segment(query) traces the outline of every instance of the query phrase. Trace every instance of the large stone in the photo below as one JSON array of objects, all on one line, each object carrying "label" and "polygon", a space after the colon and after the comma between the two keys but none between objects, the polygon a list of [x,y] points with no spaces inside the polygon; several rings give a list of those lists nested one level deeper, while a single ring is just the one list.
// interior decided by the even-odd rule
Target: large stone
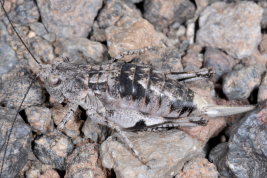
[{"label": "large stone", "polygon": [[132,152],[128,150],[126,145],[114,140],[114,136],[110,137],[103,143],[102,143],[100,152],[103,166],[110,169],[113,168],[115,172],[117,177],[126,178],[132,178],[141,177],[145,178],[152,177],[172,177],[176,175],[181,169],[186,161],[190,160],[197,155],[201,154],[202,150],[198,142],[190,137],[185,133],[179,130],[174,131],[152,132],[135,132],[137,133],[129,132],[125,132],[126,135],[133,144],[135,148],[144,159],[144,160],[148,165],[152,169],[150,169],[134,156]]},{"label": "large stone", "polygon": [[234,57],[239,59],[250,56],[257,47],[261,40],[261,28],[260,24],[262,16],[263,9],[253,2],[238,2],[234,4],[229,4],[222,2],[215,2],[206,8],[201,14],[199,21],[199,26],[200,28],[197,33],[196,41],[203,46],[209,46],[221,49],[225,51]]}]

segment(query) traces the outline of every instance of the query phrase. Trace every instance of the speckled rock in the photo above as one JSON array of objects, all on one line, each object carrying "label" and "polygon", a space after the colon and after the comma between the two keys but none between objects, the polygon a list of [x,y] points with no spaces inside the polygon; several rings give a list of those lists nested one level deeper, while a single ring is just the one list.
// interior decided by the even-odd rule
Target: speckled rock
[{"label": "speckled rock", "polygon": [[[28,158],[28,152],[31,148],[32,135],[31,128],[26,124],[25,123],[22,118],[18,115],[17,120],[14,125],[12,131],[11,137],[10,137],[8,145],[4,163],[3,170],[1,177],[8,178],[15,178],[22,169],[26,163]],[[1,150],[0,155],[1,164],[2,166],[2,161],[3,159],[6,140],[11,129],[12,123],[14,119],[16,114],[16,110],[12,110],[7,108],[4,108],[0,106],[0,146]]]},{"label": "speckled rock", "polygon": [[260,84],[258,92],[258,97],[257,101],[259,102],[264,100],[267,99],[267,91],[266,93],[267,89],[267,73],[265,73],[261,82],[261,86]]},{"label": "speckled rock", "polygon": [[[265,100],[259,104],[257,108],[249,114],[248,114],[238,122],[236,127],[231,131],[231,135],[227,146],[225,142],[223,146],[217,146],[215,151],[212,150],[210,157],[217,162],[216,164],[221,175],[227,177],[240,177],[244,178],[257,177],[265,177],[267,173],[265,168],[267,165],[266,161],[267,155],[266,146],[267,138],[266,134],[267,112],[267,101]],[[220,156],[216,156],[216,151]]]},{"label": "speckled rock", "polygon": [[177,22],[181,24],[185,22],[189,19],[193,17],[195,12],[195,7],[193,3],[191,1],[187,0],[146,0],[144,4],[144,16],[148,21],[154,25],[154,26],[158,31],[162,31],[162,30],[175,22]]},{"label": "speckled rock", "polygon": [[201,54],[193,52],[191,53],[186,54],[188,55],[183,56],[182,60],[182,64],[184,68],[188,66],[189,65],[194,65],[199,69],[201,68],[203,64],[202,65],[203,59],[203,54],[201,57]]},{"label": "speckled rock", "polygon": [[[6,106],[7,107],[13,107],[18,108],[32,80],[28,76],[24,76],[22,77],[16,78],[11,80],[3,81],[0,85],[0,102],[1,104]],[[42,104],[45,100],[45,94],[46,92],[44,88],[37,82],[36,82],[31,88],[22,106],[22,110],[23,109],[27,107]]]},{"label": "speckled rock", "polygon": [[71,155],[67,157],[66,166],[66,171],[65,178],[78,178],[82,177],[91,178],[106,178],[107,176],[107,171],[103,168],[101,164],[101,160],[99,157],[99,146],[96,144],[87,143],[75,149]]},{"label": "speckled rock", "polygon": [[201,14],[199,21],[199,26],[200,28],[197,33],[196,41],[203,46],[209,46],[221,49],[225,51],[230,55],[236,58],[241,59],[250,56],[257,47],[261,40],[261,31],[260,24],[262,16],[263,9],[253,2],[238,2],[234,4],[227,4],[223,2],[216,2],[206,8]]},{"label": "speckled rock", "polygon": [[0,77],[3,74],[7,73],[14,68],[17,63],[17,57],[15,52],[10,46],[5,43],[7,42],[1,41],[0,44]]},{"label": "speckled rock", "polygon": [[36,169],[30,169],[32,170],[28,170],[25,174],[25,177],[28,178],[39,178],[40,176],[40,170]]},{"label": "speckled rock", "polygon": [[212,79],[212,81],[216,82],[225,74],[231,71],[233,66],[236,64],[235,60],[230,56],[229,56],[217,49],[215,49],[211,47],[207,47],[205,53],[204,58],[205,58],[204,62],[204,66],[208,68],[211,67],[212,67],[216,70],[216,74],[215,75]]},{"label": "speckled rock", "polygon": [[61,170],[65,170],[66,167],[65,162],[67,156],[71,154],[74,148],[74,146],[71,141],[68,137],[62,134],[58,135],[59,140],[54,147],[50,148],[52,143],[55,139],[57,135],[54,135],[48,136],[44,135],[34,140],[33,152],[40,161],[45,164],[51,165],[56,169]]},{"label": "speckled rock", "polygon": [[263,72],[265,72],[266,68],[259,64],[255,64],[257,65],[253,65],[246,67],[245,67],[239,70],[235,70],[227,74],[223,79],[223,91],[229,100],[240,100],[248,98],[250,94],[255,87],[259,86],[261,81]]},{"label": "speckled rock", "polygon": [[132,60],[132,63],[139,65],[144,65],[151,66],[155,69],[165,72],[182,72],[183,70],[183,68],[181,62],[181,58],[180,53],[178,49],[174,47],[166,47],[168,48],[163,48],[157,49],[159,48],[153,48],[140,55]]},{"label": "speckled rock", "polygon": [[55,41],[56,39],[56,35],[53,33],[47,33],[41,36],[46,40],[51,43]]},{"label": "speckled rock", "polygon": [[151,169],[147,169],[147,166],[143,165],[121,142],[114,140],[114,136],[110,137],[104,142],[102,143],[100,153],[102,160],[102,165],[105,167],[110,169],[113,168],[115,172],[117,177],[133,178],[142,176],[143,177],[172,177],[176,175],[181,169],[184,163],[202,152],[202,150],[198,142],[190,137],[185,133],[179,130],[174,131],[154,132],[135,132],[137,133],[130,132],[126,132],[127,137],[132,141],[134,146],[136,149],[144,159],[145,162],[149,165]]},{"label": "speckled rock", "polygon": [[34,131],[40,134],[45,134],[49,133],[54,130],[53,123],[51,117],[51,113],[49,109],[48,108],[34,107],[30,107],[25,110],[29,124],[30,124],[33,130]]},{"label": "speckled rock", "polygon": [[36,5],[35,1],[31,0],[27,0],[22,3],[18,5],[13,9],[9,12],[9,18],[15,23],[25,25],[38,21],[40,16],[39,13],[38,8]]},{"label": "speckled rock", "polygon": [[30,26],[31,31],[32,30],[39,36],[46,34],[47,32],[43,24],[39,22],[34,22],[36,23],[31,23]]},{"label": "speckled rock", "polygon": [[96,0],[98,1],[90,0],[69,0],[65,1],[61,0],[60,1],[46,0],[37,0],[37,4],[39,8],[42,18],[43,23],[46,27],[48,31],[55,33],[59,37],[71,38],[72,37],[87,37],[91,29],[92,24],[93,26],[93,21],[97,14],[99,9],[102,7],[102,0]]},{"label": "speckled rock", "polygon": [[108,136],[110,136],[111,132],[110,128],[106,126],[99,124],[93,121],[88,117],[85,122],[82,128],[82,132],[83,132],[86,138],[88,138],[94,142],[98,143],[101,142],[105,141]]},{"label": "speckled rock", "polygon": [[102,44],[98,42],[91,41],[85,38],[74,38],[72,39],[58,38],[55,44],[55,53],[59,55],[61,57],[63,53],[67,53],[71,62],[92,63],[102,63],[108,60],[107,57],[108,56],[106,47]]},{"label": "speckled rock", "polygon": [[260,52],[263,53],[267,54],[267,34],[263,34],[262,37],[261,42],[259,46]]},{"label": "speckled rock", "polygon": [[10,39],[8,31],[5,25],[1,20],[0,22],[0,42],[8,43],[8,42]]},{"label": "speckled rock", "polygon": [[[81,112],[78,108],[74,113],[74,114],[70,121],[68,121],[64,127],[63,131],[65,134],[73,139],[80,135],[80,129],[82,125],[81,116]],[[69,110],[69,106],[67,104],[64,108],[61,104],[58,104],[51,108],[52,119],[53,119],[55,124],[58,125],[66,115],[67,114]]]},{"label": "speckled rock", "polygon": [[211,163],[206,159],[202,157],[196,157],[191,160],[186,164],[184,166],[181,172],[174,177],[177,178],[218,178],[219,176],[219,174],[214,164]]},{"label": "speckled rock", "polygon": [[267,25],[267,2],[265,1],[260,1],[259,0],[258,5],[264,9],[262,18],[261,23],[261,27],[262,29],[266,29]]},{"label": "speckled rock", "polygon": [[126,16],[127,16],[134,19],[138,19],[142,17],[140,10],[138,10],[134,4],[128,1],[122,0],[106,0],[105,3],[104,7],[101,10],[97,18],[98,24],[100,28],[105,28],[116,25],[117,22],[122,18]]},{"label": "speckled rock", "polygon": [[[139,49],[143,49],[149,46],[158,47],[156,46],[161,46],[162,35],[160,33],[156,32],[153,26],[147,20],[143,19],[133,20],[125,16],[122,20],[121,19],[117,25],[118,26],[112,26],[106,29],[107,42],[109,50],[108,51],[111,57],[114,57],[121,53],[126,51]],[[123,58],[123,60],[128,61],[139,55],[128,55]]]},{"label": "speckled rock", "polygon": [[58,172],[52,169],[50,169],[46,171],[41,175],[40,174],[39,178],[60,178],[59,174],[57,173]]}]

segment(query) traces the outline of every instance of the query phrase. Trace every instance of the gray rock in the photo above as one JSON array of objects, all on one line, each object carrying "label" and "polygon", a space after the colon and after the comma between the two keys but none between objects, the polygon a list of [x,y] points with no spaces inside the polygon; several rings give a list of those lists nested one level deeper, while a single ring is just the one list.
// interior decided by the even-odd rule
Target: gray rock
[{"label": "gray rock", "polygon": [[51,113],[49,109],[48,108],[34,107],[30,107],[25,110],[29,124],[30,124],[33,130],[34,131],[40,134],[46,134],[52,132],[54,128],[53,123],[51,117]]},{"label": "gray rock", "polygon": [[[54,135],[48,136],[44,135],[34,140],[33,152],[38,159],[43,163],[46,164],[51,165],[56,169],[61,170],[66,170],[66,166],[65,162],[68,155],[69,156],[72,152],[74,148],[74,146],[70,139],[66,136],[60,133]],[[58,139],[58,141],[55,146],[51,147],[52,142],[56,139],[56,135]]]},{"label": "gray rock", "polygon": [[102,7],[102,0],[92,1],[94,0],[70,0],[66,1],[62,0],[58,1],[48,0],[37,0],[37,4],[39,8],[42,17],[42,21],[45,26],[49,32],[55,33],[57,37],[63,37],[67,38],[78,37],[87,37],[91,29],[92,24],[93,26],[93,21],[97,14],[99,9]]},{"label": "gray rock", "polygon": [[[1,177],[8,178],[15,178],[18,174],[23,168],[27,161],[28,157],[28,152],[31,148],[32,135],[31,128],[26,124],[25,123],[19,114],[15,123],[12,130],[8,145],[4,163],[3,170]],[[5,108],[4,108],[0,106],[0,144],[1,152],[0,157],[1,163],[0,165],[2,165],[3,156],[6,144],[7,135],[11,130],[12,123],[14,119],[16,114],[16,110]]]},{"label": "gray rock", "polygon": [[193,3],[188,0],[167,0],[169,1],[161,0],[146,0],[144,4],[144,16],[149,22],[153,24],[156,29],[156,30],[161,31],[165,28],[167,28],[167,27],[175,22],[180,22],[178,23],[182,24],[194,16],[195,11],[195,7]]},{"label": "gray rock", "polygon": [[110,137],[104,142],[102,143],[100,153],[102,160],[102,165],[109,169],[113,168],[115,172],[117,177],[125,177],[129,178],[134,177],[141,177],[145,178],[152,177],[172,177],[178,173],[182,168],[184,163],[197,155],[201,154],[202,150],[200,144],[185,133],[179,130],[174,131],[154,132],[135,132],[137,133],[130,132],[126,132],[127,137],[132,141],[134,146],[136,149],[144,159],[144,161],[152,168],[147,170],[147,166],[143,165],[132,153],[131,151],[127,149],[125,145],[118,141],[114,141],[114,136]]},{"label": "gray rock", "polygon": [[10,46],[6,44],[7,43],[3,41],[1,42],[0,43],[0,77],[4,74],[8,73],[8,72],[14,68],[17,63],[17,56],[15,52]]},{"label": "gray rock", "polygon": [[27,0],[20,4],[18,5],[13,9],[9,12],[9,18],[10,18],[12,22],[17,23],[15,24],[27,25],[34,22],[37,22],[40,16],[39,13],[38,8],[33,0]]},{"label": "gray rock", "polygon": [[55,48],[56,53],[61,57],[63,53],[67,53],[68,54],[71,61],[71,62],[92,63],[98,64],[100,63],[107,62],[108,58],[107,57],[108,55],[106,47],[102,44],[98,42],[91,41],[85,38],[75,38],[71,39],[59,38],[56,42],[55,47],[56,45],[56,50]]},{"label": "gray rock", "polygon": [[266,69],[265,68],[265,67],[259,64],[255,64],[247,67],[242,68],[238,70],[235,70],[227,74],[223,79],[223,91],[229,100],[242,100],[248,98],[250,94],[254,88],[259,86],[262,78],[261,76]]},{"label": "gray rock", "polygon": [[110,136],[111,132],[111,130],[106,126],[101,125],[93,121],[88,117],[82,128],[82,132],[84,133],[85,137],[89,138],[91,140],[96,143],[97,143],[105,141],[108,136]]},{"label": "gray rock", "polygon": [[101,160],[99,157],[99,145],[90,143],[88,143],[82,145],[74,150],[72,154],[67,158],[66,165],[66,173],[64,177],[67,178],[78,178],[82,177],[91,178],[106,178],[107,176],[107,172],[101,165]]},{"label": "gray rock", "polygon": [[222,146],[218,146],[217,151],[211,151],[213,152],[211,157],[218,162],[217,165],[219,166],[218,170],[222,173],[221,170],[224,170],[223,175],[227,175],[225,172],[228,170],[228,177],[240,177],[244,178],[257,177],[266,177],[267,173],[266,167],[267,163],[266,161],[267,157],[266,142],[267,144],[266,128],[267,118],[266,120],[267,106],[267,99],[259,104],[257,108],[253,111],[240,120],[237,127],[231,132],[232,134],[229,139],[228,150],[226,156],[216,156],[216,152],[219,154],[225,154],[223,150],[227,150],[225,144]]},{"label": "gray rock", "polygon": [[32,30],[39,36],[46,34],[47,32],[43,24],[39,22],[35,22],[35,23],[30,24],[30,29]]},{"label": "gray rock", "polygon": [[119,0],[106,0],[105,3],[104,7],[101,10],[97,18],[97,21],[100,28],[105,28],[116,25],[121,18],[126,16],[134,19],[138,19],[142,17],[140,10],[138,10],[134,4],[129,1]]},{"label": "gray rock", "polygon": [[10,39],[9,34],[5,25],[1,20],[0,23],[0,41],[5,43],[9,43],[8,42]]},{"label": "gray rock", "polygon": [[262,16],[263,9],[253,2],[238,2],[234,4],[229,4],[222,2],[215,2],[206,8],[201,14],[199,21],[199,26],[200,28],[197,32],[196,40],[200,45],[205,46],[209,46],[221,49],[226,52],[230,55],[236,58],[241,59],[250,56],[257,47],[261,40],[261,31],[260,24]]},{"label": "gray rock", "polygon": [[205,55],[204,66],[208,68],[213,66],[216,72],[215,76],[211,79],[215,82],[216,82],[225,74],[231,71],[233,66],[237,63],[235,61],[232,57],[229,56],[217,49],[215,49],[211,47],[207,47],[205,53]]},{"label": "gray rock", "polygon": [[260,86],[259,85],[258,96],[257,101],[259,102],[264,100],[267,99],[267,91],[266,93],[267,89],[267,73],[265,73]]},{"label": "gray rock", "polygon": [[56,39],[56,35],[53,33],[48,33],[41,36],[46,40],[51,43],[55,41]]},{"label": "gray rock", "polygon": [[[11,108],[18,108],[29,86],[32,81],[28,76],[24,76],[22,77],[17,78],[10,80],[2,81],[2,83],[0,83],[0,102],[1,104]],[[32,86],[23,104],[21,109],[23,109],[30,106],[38,105],[42,104],[45,100],[45,94],[46,92],[44,88],[37,82],[32,85]]]},{"label": "gray rock", "polygon": [[261,28],[264,29],[267,27],[267,2],[265,1],[260,1],[259,0],[258,5],[264,9],[264,10],[261,22]]}]

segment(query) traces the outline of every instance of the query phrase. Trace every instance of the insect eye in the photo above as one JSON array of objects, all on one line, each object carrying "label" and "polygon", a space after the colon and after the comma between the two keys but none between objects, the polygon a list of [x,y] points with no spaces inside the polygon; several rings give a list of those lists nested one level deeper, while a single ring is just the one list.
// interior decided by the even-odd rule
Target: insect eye
[{"label": "insect eye", "polygon": [[49,75],[48,79],[48,83],[50,87],[54,87],[58,86],[61,82],[60,78],[56,75],[54,74],[50,74],[52,75]]}]

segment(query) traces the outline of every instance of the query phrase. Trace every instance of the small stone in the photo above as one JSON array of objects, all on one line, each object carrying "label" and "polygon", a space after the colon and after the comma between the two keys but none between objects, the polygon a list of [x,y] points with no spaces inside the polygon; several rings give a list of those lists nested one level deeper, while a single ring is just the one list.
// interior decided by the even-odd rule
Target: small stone
[{"label": "small stone", "polygon": [[25,1],[21,4],[17,5],[16,8],[12,9],[10,13],[8,14],[11,21],[17,24],[26,25],[36,22],[37,22],[40,16],[39,13],[38,8],[33,0],[28,0],[26,1]]},{"label": "small stone", "polygon": [[205,59],[204,66],[207,68],[212,67],[215,69],[216,73],[214,77],[213,76],[212,81],[216,82],[225,74],[231,71],[233,66],[236,64],[235,60],[231,57],[229,56],[217,49],[215,49],[211,47],[207,47],[204,56],[205,54]]},{"label": "small stone", "polygon": [[41,178],[60,178],[60,177],[57,171],[56,171],[52,169],[48,169],[50,170],[46,170],[41,176],[38,177]]},{"label": "small stone", "polygon": [[40,134],[47,134],[51,132],[54,128],[53,123],[51,119],[51,113],[49,109],[48,108],[34,107],[30,107],[25,110],[29,124],[30,124],[33,130],[34,131]]},{"label": "small stone", "polygon": [[[148,21],[144,19],[133,20],[127,17],[123,19],[116,25],[118,26],[112,26],[106,29],[107,42],[109,50],[108,51],[111,57],[115,57],[123,52],[132,50],[143,49],[147,47],[151,46],[155,47],[160,46],[162,37],[159,33],[155,31],[154,27]],[[123,57],[123,60],[128,62],[138,55],[127,55]]]},{"label": "small stone", "polygon": [[166,47],[168,48],[164,48],[156,49],[158,48],[153,48],[148,51],[145,52],[137,57],[133,59],[132,63],[134,64],[141,65],[145,65],[153,67],[155,69],[165,72],[182,72],[183,70],[183,68],[181,62],[181,58],[180,53],[178,49],[174,47]]},{"label": "small stone", "polygon": [[267,91],[266,93],[267,89],[267,73],[265,73],[263,78],[261,82],[261,86],[260,84],[258,92],[258,97],[257,101],[259,102],[264,100],[267,99]]},{"label": "small stone", "polygon": [[[28,157],[28,153],[31,148],[32,134],[31,129],[23,120],[20,115],[18,115],[16,121],[13,126],[12,132],[10,136],[4,161],[1,177],[8,178],[14,178],[23,168],[27,161]],[[0,155],[1,165],[3,158],[4,154],[8,136],[7,134],[9,134],[11,130],[11,127],[17,111],[12,109],[5,108],[0,106],[0,146],[1,150]]]},{"label": "small stone", "polygon": [[40,176],[40,170],[36,169],[31,169],[27,171],[26,172],[25,177],[28,178],[39,178]]},{"label": "small stone", "polygon": [[193,53],[189,53],[182,58],[182,64],[184,68],[188,66],[188,65],[192,65],[192,64],[196,66],[198,67],[196,68],[200,69],[202,66],[202,62],[199,58],[199,53],[197,53],[191,52]]},{"label": "small stone", "polygon": [[263,34],[262,37],[261,42],[259,46],[260,52],[263,53],[267,54],[267,34]]},{"label": "small stone", "polygon": [[[81,117],[81,112],[78,108],[74,113],[73,117],[71,117],[71,120],[67,122],[65,126],[64,127],[63,131],[65,134],[73,139],[74,139],[80,135],[80,129],[82,125],[82,123],[80,119]],[[69,110],[69,106],[67,104],[64,108],[61,104],[58,104],[51,108],[52,119],[53,119],[55,124],[58,125],[63,119],[67,114]]]},{"label": "small stone", "polygon": [[39,8],[42,18],[42,22],[45,26],[49,32],[55,33],[57,37],[71,38],[75,37],[76,38],[82,37],[86,38],[91,30],[92,24],[93,26],[93,21],[97,15],[98,11],[102,6],[102,0],[96,0],[98,1],[90,0],[70,0],[64,1],[42,0],[37,0],[37,4]]},{"label": "small stone", "polygon": [[43,24],[39,22],[35,22],[34,24],[33,22],[30,26],[31,31],[32,30],[39,36],[46,34],[47,32]]},{"label": "small stone", "polygon": [[0,76],[7,73],[13,69],[17,63],[17,57],[15,51],[8,45],[3,41],[1,42],[0,43]]},{"label": "small stone", "polygon": [[91,178],[106,178],[107,176],[107,171],[103,168],[101,164],[101,160],[99,157],[99,146],[96,144],[88,143],[82,145],[74,150],[72,154],[67,158],[66,165],[66,171],[65,178],[78,178],[82,177]]},{"label": "small stone", "polygon": [[264,11],[263,12],[261,23],[261,27],[262,29],[266,29],[267,25],[267,2],[265,1],[258,1],[258,5],[263,8]]},{"label": "small stone", "polygon": [[[51,165],[56,169],[61,170],[65,170],[66,168],[65,161],[67,157],[71,154],[74,148],[74,146],[69,138],[63,134],[56,134],[54,135],[48,136],[44,135],[34,140],[33,152],[40,161],[45,164]],[[51,147],[52,142],[56,139],[56,135],[58,139],[58,141],[55,146]]]},{"label": "small stone", "polygon": [[244,63],[246,67],[247,66],[257,64],[261,64],[262,66],[266,66],[267,60],[267,56],[266,54],[262,54],[258,51],[260,50],[255,50],[249,57],[245,58],[242,59],[241,63]]},{"label": "small stone", "polygon": [[103,42],[107,40],[106,38],[105,29],[95,28],[93,28],[93,33],[90,39],[90,40],[99,42]]},{"label": "small stone", "polygon": [[227,74],[223,79],[223,91],[229,100],[242,100],[248,98],[250,94],[254,88],[259,86],[262,78],[261,75],[266,71],[265,67],[259,64],[255,64],[257,65],[253,65],[246,67],[245,67],[239,70],[235,70]]},{"label": "small stone", "polygon": [[161,31],[165,28],[167,28],[167,27],[175,22],[180,22],[178,23],[182,24],[194,16],[195,11],[195,7],[193,3],[188,0],[146,0],[144,3],[144,18],[148,20],[149,22],[153,24],[156,29],[156,30]]},{"label": "small stone", "polygon": [[62,57],[63,53],[68,53],[70,61],[72,62],[81,63],[91,63],[98,64],[102,63],[107,62],[108,58],[107,57],[107,51],[106,47],[102,44],[98,42],[91,41],[85,38],[75,38],[71,39],[59,38],[55,43],[56,48],[55,49],[55,53]]},{"label": "small stone", "polygon": [[214,164],[211,163],[206,159],[202,157],[197,157],[195,158],[194,158],[184,165],[184,166],[181,172],[174,177],[177,178],[201,178],[218,178],[219,176],[219,174]]},{"label": "small stone", "polygon": [[186,30],[185,26],[181,25],[177,31],[176,34],[177,38],[178,37],[185,35],[186,31]]},{"label": "small stone", "polygon": [[205,46],[210,46],[214,48],[219,48],[226,52],[230,55],[236,58],[241,59],[250,56],[257,47],[260,42],[261,38],[261,32],[260,23],[263,11],[263,9],[253,2],[243,1],[245,2],[240,2],[229,4],[222,2],[216,2],[207,7],[201,14],[199,21],[200,28],[197,33],[196,40],[200,45]]},{"label": "small stone", "polygon": [[[0,86],[1,90],[0,91],[0,102],[1,104],[11,108],[18,108],[21,103],[22,100],[32,81],[33,80],[28,77],[30,76],[24,76],[10,80],[3,81]],[[32,86],[27,96],[22,105],[21,109],[25,109],[27,107],[42,104],[45,100],[45,96],[46,92],[44,88],[37,82],[32,85]]]},{"label": "small stone", "polygon": [[88,138],[93,141],[93,142],[98,143],[105,141],[108,136],[110,136],[111,132],[111,131],[108,126],[101,125],[93,121],[88,117],[85,122],[82,128],[82,132],[84,133],[84,136]]},{"label": "small stone", "polygon": [[143,177],[172,177],[178,173],[181,169],[184,163],[197,155],[201,154],[202,150],[198,142],[190,137],[185,133],[179,130],[174,131],[154,132],[125,132],[126,135],[133,144],[135,148],[143,158],[144,162],[145,162],[149,165],[151,169],[147,169],[146,165],[142,164],[142,162],[136,158],[130,150],[123,144],[119,141],[115,141],[115,136],[110,137],[104,142],[102,143],[100,153],[102,160],[102,165],[109,169],[113,168],[117,176],[130,178]]},{"label": "small stone", "polygon": [[223,142],[223,148],[219,149],[216,147],[219,153],[220,155],[224,154],[224,156],[216,156],[216,152],[212,150],[210,157],[217,162],[216,164],[221,175],[227,177],[240,177],[244,178],[255,177],[264,177],[266,174],[266,170],[265,168],[267,165],[265,160],[267,159],[266,144],[266,138],[267,108],[267,99],[258,104],[257,108],[239,121],[231,132],[231,135],[229,139],[228,144]]},{"label": "small stone", "polygon": [[111,26],[115,26],[119,20],[120,20],[124,17],[129,17],[133,19],[138,19],[142,17],[140,10],[138,10],[134,4],[128,1],[120,0],[106,0],[105,3],[104,7],[101,10],[97,18],[97,20],[99,27],[100,28],[104,29]]},{"label": "small stone", "polygon": [[5,25],[1,20],[0,22],[0,42],[8,43],[10,39],[10,38],[9,34]]},{"label": "small stone", "polygon": [[46,40],[51,43],[55,41],[56,39],[56,35],[53,33],[48,33],[41,36]]}]

